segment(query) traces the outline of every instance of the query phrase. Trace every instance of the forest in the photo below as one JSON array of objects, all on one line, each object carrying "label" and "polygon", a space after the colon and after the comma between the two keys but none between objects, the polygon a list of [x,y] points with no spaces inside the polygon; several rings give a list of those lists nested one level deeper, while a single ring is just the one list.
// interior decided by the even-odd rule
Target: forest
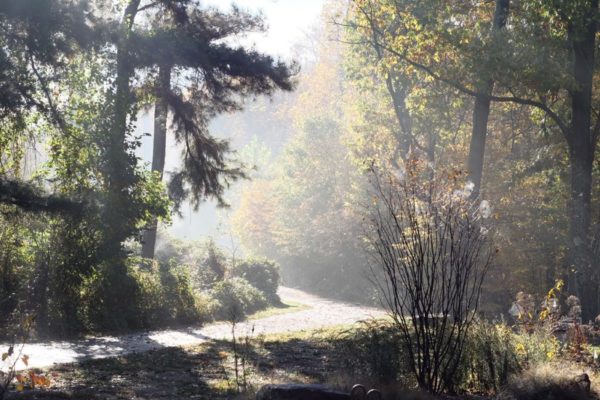
[{"label": "forest", "polygon": [[301,3],[290,0],[0,0],[0,400],[9,399],[465,399],[596,399],[600,381],[600,163],[596,157],[600,128],[599,0],[312,0]]}]

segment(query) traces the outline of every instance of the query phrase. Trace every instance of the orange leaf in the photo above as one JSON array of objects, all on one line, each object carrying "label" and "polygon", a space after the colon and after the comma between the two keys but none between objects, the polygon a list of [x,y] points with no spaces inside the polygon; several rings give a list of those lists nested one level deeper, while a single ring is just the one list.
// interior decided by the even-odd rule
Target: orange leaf
[{"label": "orange leaf", "polygon": [[37,375],[34,377],[34,381],[36,385],[40,386],[44,386],[46,381],[46,377],[45,376]]},{"label": "orange leaf", "polygon": [[50,385],[51,383],[50,379],[46,376],[43,376],[39,384],[41,386],[46,387]]}]

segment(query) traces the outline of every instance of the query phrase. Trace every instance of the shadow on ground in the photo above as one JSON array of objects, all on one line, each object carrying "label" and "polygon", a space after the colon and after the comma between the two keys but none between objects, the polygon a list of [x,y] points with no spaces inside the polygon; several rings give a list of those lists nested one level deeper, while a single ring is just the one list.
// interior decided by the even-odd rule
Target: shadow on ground
[{"label": "shadow on ground", "polygon": [[[12,399],[121,399],[229,399],[237,397],[236,389],[232,345],[229,341],[212,341],[203,344],[186,348],[165,348],[113,358],[83,361],[77,364],[63,364],[45,371],[51,375],[54,383],[51,391],[43,392],[32,391],[8,397]],[[241,343],[238,352],[249,360],[247,381],[249,385],[255,387],[268,383],[293,382],[322,382],[330,371],[335,370],[335,363],[330,351],[330,345],[325,341],[306,339],[284,339],[264,342],[256,339],[252,346],[245,347]]]}]

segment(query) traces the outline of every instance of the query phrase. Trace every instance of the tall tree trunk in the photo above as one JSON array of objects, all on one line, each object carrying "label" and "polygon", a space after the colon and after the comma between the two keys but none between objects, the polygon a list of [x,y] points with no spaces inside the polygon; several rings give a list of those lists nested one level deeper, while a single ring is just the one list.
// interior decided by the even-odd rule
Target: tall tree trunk
[{"label": "tall tree trunk", "polygon": [[104,146],[106,159],[104,169],[106,176],[108,193],[106,206],[104,208],[103,220],[105,224],[105,235],[102,246],[103,257],[114,265],[114,269],[117,274],[125,274],[125,267],[122,261],[123,249],[122,244],[129,235],[131,220],[129,216],[130,200],[128,195],[129,189],[135,181],[134,167],[132,166],[127,144],[128,119],[133,109],[133,96],[130,85],[130,81],[134,73],[134,67],[131,62],[130,51],[130,36],[136,14],[141,0],[130,0],[124,12],[117,49],[117,59],[114,97],[112,101],[112,120]]},{"label": "tall tree trunk", "polygon": [[102,275],[103,281],[102,318],[107,329],[122,330],[129,327],[131,315],[134,315],[133,304],[127,296],[131,296],[123,243],[134,233],[135,216],[132,212],[131,188],[135,185],[137,179],[128,141],[129,121],[135,109],[135,99],[131,89],[131,80],[135,71],[131,58],[131,42],[130,37],[137,12],[141,0],[129,0],[123,16],[119,32],[119,38],[117,45],[116,74],[111,102],[111,122],[101,143],[104,152],[103,171],[106,181],[106,196],[102,214],[102,231],[103,235],[99,248],[104,268]]},{"label": "tall tree trunk", "polygon": [[[400,158],[405,160],[413,144],[412,121],[410,114],[406,106],[407,88],[402,86],[399,78],[396,73],[391,71],[386,74],[386,87],[391,98],[394,111],[398,124],[398,129],[395,130],[395,134],[397,142],[396,153],[400,152]],[[393,160],[394,164],[397,160]]]},{"label": "tall tree trunk", "polygon": [[[472,198],[478,197],[480,193],[483,170],[488,121],[491,101],[490,97],[493,91],[494,84],[493,80],[483,77],[477,88],[479,94],[475,98],[473,113],[472,133],[467,164],[468,176],[469,181],[473,184]],[[496,4],[492,35],[494,35],[499,31],[505,27],[509,12],[510,0],[496,0]]]},{"label": "tall tree trunk", "polygon": [[590,0],[582,21],[576,26],[571,26],[569,30],[574,60],[574,75],[576,86],[571,92],[571,130],[569,139],[570,172],[569,233],[569,252],[568,259],[570,275],[570,284],[575,284],[574,290],[581,299],[584,320],[593,319],[599,311],[598,296],[598,271],[592,268],[590,226],[591,211],[592,172],[595,146],[595,135],[591,128],[593,77],[597,28],[596,17],[599,0]]},{"label": "tall tree trunk", "polygon": [[[161,66],[159,70],[159,90],[161,94],[158,97],[155,104],[153,146],[152,171],[158,172],[161,178],[163,177],[165,161],[168,105],[166,98],[163,94],[170,90],[171,66]],[[152,259],[154,258],[157,230],[157,219],[155,218],[151,226],[143,233],[142,253],[142,257]]]}]

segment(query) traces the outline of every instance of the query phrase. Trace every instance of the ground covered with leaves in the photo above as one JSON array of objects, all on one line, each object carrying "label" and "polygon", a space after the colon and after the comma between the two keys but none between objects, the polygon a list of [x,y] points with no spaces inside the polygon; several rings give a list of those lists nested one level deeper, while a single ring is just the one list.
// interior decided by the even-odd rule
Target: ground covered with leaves
[{"label": "ground covered with leaves", "polygon": [[43,371],[53,378],[49,390],[42,392],[29,391],[13,396],[13,398],[32,398],[117,399],[220,399],[252,397],[254,390],[262,384],[277,382],[321,382],[336,369],[336,357],[330,331],[304,332],[292,335],[275,335],[264,338],[244,336],[237,342],[238,365],[238,379],[236,380],[234,347],[231,341],[218,341],[182,348],[167,348],[115,358],[85,361],[79,364],[65,364]]},{"label": "ground covered with leaves", "polygon": [[[77,364],[63,364],[34,372],[50,377],[51,385],[45,390],[28,390],[10,395],[7,399],[75,399],[106,400],[129,399],[139,400],[160,399],[253,399],[258,388],[268,383],[325,383],[340,390],[348,390],[356,382],[382,390],[385,399],[431,399],[423,394],[406,397],[406,389],[415,386],[409,373],[404,376],[403,366],[396,363],[403,357],[385,343],[396,342],[393,336],[385,336],[389,330],[381,329],[384,325],[365,322],[360,328],[341,326],[320,330],[310,330],[293,333],[256,336],[240,327],[236,331],[236,341],[227,340],[213,341],[186,347],[170,347],[112,358],[85,361]],[[497,393],[478,393],[453,397],[443,396],[444,399],[499,399],[504,400],[597,399],[593,389],[600,387],[600,375],[598,369],[588,363],[568,361],[565,357],[548,362],[539,363],[517,374]],[[572,379],[583,371],[591,377],[592,392],[588,395],[578,389]],[[388,349],[378,353],[375,349]]]}]

